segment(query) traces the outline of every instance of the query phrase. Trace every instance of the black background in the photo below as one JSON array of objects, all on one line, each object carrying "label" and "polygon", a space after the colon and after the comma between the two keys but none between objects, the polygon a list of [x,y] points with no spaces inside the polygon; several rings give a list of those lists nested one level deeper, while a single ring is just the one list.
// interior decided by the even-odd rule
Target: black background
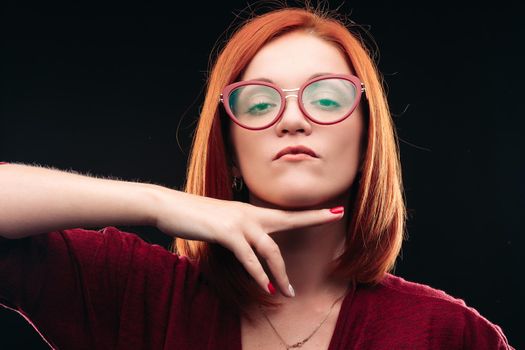
[{"label": "black background", "polygon": [[[523,39],[522,16],[517,3],[500,2],[487,6],[439,2],[414,4],[399,2],[384,4],[374,1],[348,1],[339,8],[358,23],[367,27],[376,41],[379,66],[387,84],[389,101],[399,135],[406,197],[410,216],[408,223],[409,235],[395,273],[410,280],[431,285],[464,300],[488,319],[502,327],[510,342],[517,348],[525,346],[521,317],[524,312],[523,254],[524,242],[522,225],[525,206],[523,139]],[[141,5],[94,9],[78,6],[38,8],[4,3],[2,15],[0,149],[0,161],[41,164],[95,175],[150,182],[180,189],[183,183],[191,139],[200,106],[210,53],[230,24],[247,4],[243,1],[178,4],[174,1],[169,5]],[[0,313],[0,347],[47,349],[38,335],[17,313],[2,309]],[[166,245],[170,239],[151,227],[122,228],[140,234],[145,240]],[[334,1],[329,8],[342,4]]]}]

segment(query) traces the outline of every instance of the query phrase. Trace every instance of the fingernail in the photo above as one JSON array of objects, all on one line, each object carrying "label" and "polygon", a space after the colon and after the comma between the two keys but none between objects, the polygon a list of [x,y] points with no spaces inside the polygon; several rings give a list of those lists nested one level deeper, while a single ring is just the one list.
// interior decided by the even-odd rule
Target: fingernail
[{"label": "fingernail", "polygon": [[331,207],[330,212],[334,214],[339,214],[343,212],[344,212],[344,208],[343,206],[340,206],[332,208]]},{"label": "fingernail", "polygon": [[288,287],[290,295],[293,297],[295,297],[295,292],[291,284],[290,283]]},{"label": "fingernail", "polygon": [[274,295],[276,291],[274,286],[273,286],[271,282],[269,282],[268,285],[268,290],[271,295]]}]

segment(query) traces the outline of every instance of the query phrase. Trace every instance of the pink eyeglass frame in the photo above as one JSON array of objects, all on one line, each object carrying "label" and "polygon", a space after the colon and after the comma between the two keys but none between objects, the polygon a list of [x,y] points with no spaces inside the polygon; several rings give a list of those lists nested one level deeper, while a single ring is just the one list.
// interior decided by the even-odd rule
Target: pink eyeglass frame
[{"label": "pink eyeglass frame", "polygon": [[[291,89],[283,89],[275,84],[266,81],[252,80],[236,82],[224,87],[220,96],[219,100],[223,105],[230,119],[238,125],[246,129],[253,130],[260,130],[269,128],[277,122],[282,116],[286,103],[286,98],[294,96],[298,99],[298,103],[299,107],[305,116],[314,123],[324,125],[329,125],[339,123],[351,115],[359,104],[361,97],[366,91],[365,87],[358,77],[353,75],[328,74],[326,75],[319,76],[307,81],[300,86],[302,87]],[[356,97],[353,105],[349,112],[337,121],[331,122],[321,122],[316,120],[308,114],[305,108],[301,97],[305,88],[311,84],[323,79],[332,79],[334,78],[344,79],[351,82],[356,88]],[[281,103],[280,108],[274,120],[265,126],[256,128],[243,125],[235,118],[227,100],[222,97],[229,96],[233,90],[244,85],[261,85],[273,88],[281,95]],[[293,91],[297,91],[297,95],[285,95],[285,92],[291,92]]]}]

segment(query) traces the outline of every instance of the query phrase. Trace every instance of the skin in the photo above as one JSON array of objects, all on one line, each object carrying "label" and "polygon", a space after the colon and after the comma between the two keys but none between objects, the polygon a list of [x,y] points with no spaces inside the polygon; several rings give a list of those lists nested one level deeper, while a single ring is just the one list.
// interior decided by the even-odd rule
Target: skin
[{"label": "skin", "polygon": [[[231,131],[237,175],[242,175],[251,192],[250,204],[195,195],[156,185],[96,178],[38,167],[14,164],[0,165],[0,232],[3,238],[14,239],[74,227],[104,227],[117,224],[126,226],[141,225],[154,226],[170,236],[216,243],[231,250],[258,284],[266,291],[270,277],[280,292],[273,296],[282,306],[266,311],[281,335],[291,343],[304,338],[318,325],[335,299],[345,293],[347,282],[329,278],[327,267],[344,243],[348,214],[332,214],[327,208],[343,205],[348,209],[348,188],[354,182],[362,152],[360,148],[363,129],[361,110],[357,109],[348,119],[336,125],[324,126],[313,124],[302,115],[294,98],[289,98],[283,118],[269,129],[255,132],[231,124]],[[298,87],[314,73],[352,73],[343,55],[331,44],[305,33],[291,33],[274,40],[262,49],[248,66],[242,79],[268,78],[285,88]],[[253,324],[243,319],[241,324],[243,349],[276,349],[282,346],[256,306],[252,306]],[[285,146],[304,144],[319,154],[319,159],[296,162],[273,161],[274,155]],[[327,348],[338,313],[338,304],[326,322],[302,350]],[[296,290],[296,297],[285,298],[290,279]]]},{"label": "skin", "polygon": [[[250,191],[251,197],[250,202],[287,209],[302,209],[318,207],[327,203],[347,190],[353,182],[359,166],[360,150],[363,125],[363,116],[359,108],[351,116],[340,123],[332,125],[319,125],[312,122],[303,115],[297,103],[297,98],[287,98],[287,105],[280,121],[268,129],[257,131],[246,130],[231,122],[231,133],[239,172]],[[249,64],[241,80],[250,80],[263,77],[271,80],[282,88],[297,88],[313,74],[325,72],[330,73],[353,74],[344,57],[335,46],[316,37],[302,32],[297,32],[281,37],[262,48]],[[298,162],[272,161],[273,156],[285,146],[302,144],[314,150],[321,157],[315,160]]]},{"label": "skin", "polygon": [[[361,107],[356,108],[352,115],[339,123],[331,125],[318,125],[307,119],[300,110],[296,98],[287,98],[287,104],[280,120],[269,128],[257,131],[248,130],[230,122],[230,132],[234,153],[234,174],[242,177],[250,193],[250,203],[260,207],[291,210],[330,208],[341,205],[348,208],[348,191],[357,175],[363,150],[364,121]],[[270,42],[257,53],[247,67],[241,80],[264,78],[269,79],[283,88],[295,88],[307,81],[310,76],[317,73],[355,74],[336,46],[313,35],[299,31],[286,34]],[[319,256],[318,250],[328,240],[332,249],[323,252],[323,261],[331,260],[338,246],[342,243],[346,229],[345,219],[320,227],[302,228],[286,234],[274,234],[274,238],[279,244],[286,262],[286,253],[300,254],[298,247],[308,257]],[[320,157],[297,162],[273,159],[276,153],[288,145],[304,145],[314,150]],[[303,281],[313,279],[301,273],[290,279],[294,287]],[[285,264],[289,270],[293,270],[292,264]]]},{"label": "skin", "polygon": [[[233,146],[234,174],[242,177],[250,193],[249,202],[259,207],[292,210],[317,209],[344,206],[347,218],[349,199],[348,191],[358,174],[363,153],[364,121],[361,107],[356,108],[351,116],[339,123],[331,125],[317,125],[305,117],[299,108],[296,97],[287,98],[287,105],[280,120],[269,128],[257,131],[247,130],[232,122],[230,126],[231,141]],[[345,292],[347,285],[346,281],[334,280],[328,276],[328,265],[341,250],[346,234],[347,220],[343,219],[328,224],[277,232],[271,235],[277,244],[285,263],[287,273],[296,293],[296,297],[291,299],[279,294],[274,297],[283,304],[277,309],[267,311],[275,325],[282,330],[281,335],[291,341],[315,327],[317,321],[323,318],[333,301]],[[297,31],[279,37],[265,45],[254,57],[245,70],[241,80],[266,78],[285,89],[298,88],[315,73],[355,74],[342,53],[335,45],[308,33]],[[273,159],[277,152],[289,145],[306,145],[316,152],[319,158],[295,162]],[[250,326],[245,322],[243,329],[243,341],[256,337],[261,341],[276,338],[272,330],[260,319]],[[319,330],[318,340],[322,341],[322,329],[326,332],[324,341],[331,338],[330,326],[326,325]],[[334,327],[337,312],[327,321]],[[258,328],[256,333],[249,330]],[[254,310],[254,315],[261,314]]]}]

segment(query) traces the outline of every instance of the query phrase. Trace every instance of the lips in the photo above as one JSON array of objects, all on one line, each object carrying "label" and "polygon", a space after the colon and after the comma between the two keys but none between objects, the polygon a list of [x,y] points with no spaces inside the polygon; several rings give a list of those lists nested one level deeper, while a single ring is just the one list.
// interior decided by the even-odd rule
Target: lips
[{"label": "lips", "polygon": [[313,157],[318,158],[317,154],[314,151],[307,147],[302,145],[297,145],[299,146],[290,146],[283,149],[277,153],[273,159],[274,160],[276,160],[286,154],[301,154],[301,153],[309,155]]}]

